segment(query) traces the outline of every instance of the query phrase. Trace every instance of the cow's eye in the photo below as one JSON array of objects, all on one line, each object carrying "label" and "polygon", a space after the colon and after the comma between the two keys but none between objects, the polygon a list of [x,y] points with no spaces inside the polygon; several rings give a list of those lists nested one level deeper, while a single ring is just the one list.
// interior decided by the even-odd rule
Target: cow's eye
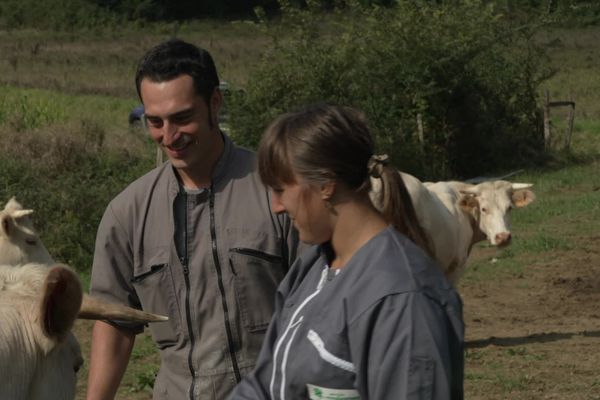
[{"label": "cow's eye", "polygon": [[484,206],[482,209],[481,207],[481,212],[486,213],[487,211],[487,210]]},{"label": "cow's eye", "polygon": [[25,241],[28,245],[32,245],[32,246],[37,244],[37,241],[34,239],[26,239]]}]

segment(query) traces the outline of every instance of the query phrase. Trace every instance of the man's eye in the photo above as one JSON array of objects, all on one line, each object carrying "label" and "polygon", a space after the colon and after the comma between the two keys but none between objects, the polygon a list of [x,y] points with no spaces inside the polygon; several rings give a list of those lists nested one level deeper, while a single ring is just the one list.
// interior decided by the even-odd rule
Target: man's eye
[{"label": "man's eye", "polygon": [[183,115],[178,115],[174,117],[172,122],[176,124],[183,124],[188,123],[191,119],[191,114],[185,114]]},{"label": "man's eye", "polygon": [[162,125],[162,120],[159,118],[147,118],[147,122],[150,126],[155,127],[161,127]]}]

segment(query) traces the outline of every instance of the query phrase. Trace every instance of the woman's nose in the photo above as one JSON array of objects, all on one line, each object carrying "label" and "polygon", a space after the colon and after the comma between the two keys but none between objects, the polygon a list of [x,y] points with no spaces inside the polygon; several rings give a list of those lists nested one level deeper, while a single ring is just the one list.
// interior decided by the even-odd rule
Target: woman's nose
[{"label": "woman's nose", "polygon": [[272,192],[271,198],[272,198],[271,204],[271,208],[274,213],[281,213],[286,211],[281,201],[281,196],[280,194],[276,192]]}]

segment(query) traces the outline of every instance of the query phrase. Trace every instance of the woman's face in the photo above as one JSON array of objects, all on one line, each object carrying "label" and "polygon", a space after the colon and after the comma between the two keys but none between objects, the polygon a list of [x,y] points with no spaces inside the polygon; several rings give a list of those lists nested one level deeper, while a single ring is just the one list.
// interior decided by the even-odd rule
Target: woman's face
[{"label": "woman's face", "polygon": [[299,233],[300,240],[306,243],[313,244],[318,244],[326,242],[330,240],[332,235],[332,227],[331,216],[325,204],[320,188],[309,184],[303,181],[301,177],[296,176],[296,182],[289,184],[282,184],[281,187],[273,188],[272,197],[272,208],[273,212],[278,213],[287,212]]}]

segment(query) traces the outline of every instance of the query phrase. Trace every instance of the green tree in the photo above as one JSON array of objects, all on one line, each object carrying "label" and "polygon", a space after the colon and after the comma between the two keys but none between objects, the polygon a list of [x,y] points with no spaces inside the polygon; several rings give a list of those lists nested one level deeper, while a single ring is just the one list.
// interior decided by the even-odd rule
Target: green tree
[{"label": "green tree", "polygon": [[[455,176],[469,176],[501,167],[505,168],[531,161],[541,150],[541,126],[536,101],[537,86],[547,75],[542,66],[542,54],[531,41],[532,29],[527,26],[516,27],[495,10],[493,6],[477,0],[438,4],[428,1],[402,1],[390,8],[364,6],[358,1],[339,1],[335,16],[323,14],[320,1],[311,2],[308,9],[300,10],[282,1],[283,18],[277,25],[263,19],[264,28],[273,35],[273,43],[243,93],[234,93],[230,102],[232,132],[237,141],[251,147],[255,146],[266,125],[279,113],[313,102],[325,101],[354,106],[365,112],[375,134],[379,151],[389,153],[396,165],[423,177],[440,178]],[[418,140],[422,125],[423,141]]]}]

